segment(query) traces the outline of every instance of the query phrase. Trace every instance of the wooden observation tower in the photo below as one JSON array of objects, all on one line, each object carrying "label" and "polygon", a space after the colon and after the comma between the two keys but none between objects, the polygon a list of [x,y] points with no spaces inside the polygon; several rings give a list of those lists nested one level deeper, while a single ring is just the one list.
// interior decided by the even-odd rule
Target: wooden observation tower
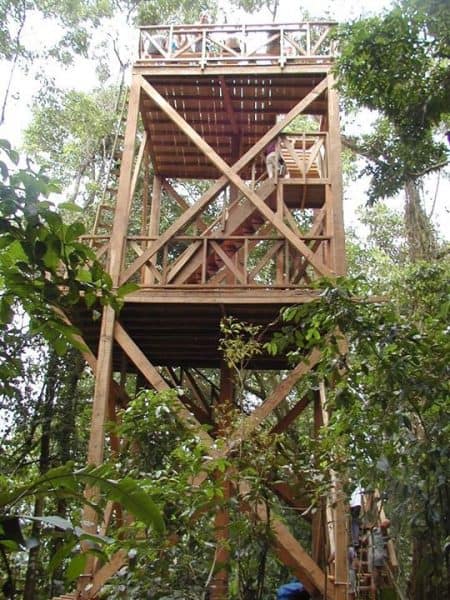
[{"label": "wooden observation tower", "polygon": [[[93,321],[87,311],[72,317],[91,350],[90,363],[97,374],[88,461],[97,465],[104,459],[104,422],[114,417],[116,405],[126,401],[124,390],[112,380],[113,373],[138,373],[142,383],[157,390],[182,387],[177,414],[189,427],[207,423],[212,425],[211,434],[201,430],[202,441],[213,457],[221,454],[214,444],[214,433],[221,425],[214,422],[214,404],[232,401],[233,383],[219,351],[220,321],[225,316],[266,326],[274,321],[283,306],[314,300],[311,282],[318,277],[345,274],[345,265],[338,101],[331,72],[334,51],[330,37],[331,22],[274,25],[196,25],[140,28],[139,60],[134,64],[116,202],[102,205],[90,241],[105,261],[115,287],[134,281],[139,287],[127,295],[119,316],[109,307],[104,308],[101,321]],[[281,519],[271,517],[275,552],[316,598],[342,600],[347,597],[347,539],[344,503],[337,490],[325,516],[319,514],[312,519],[312,552],[306,552]],[[248,436],[281,405],[295,385],[321,358],[317,350],[289,371],[286,359],[262,354],[251,360],[249,369],[280,371],[279,383],[246,419],[245,427],[230,440],[229,450],[239,437]],[[121,553],[88,578],[89,587],[81,586],[82,598],[93,598],[104,582],[126,561]],[[217,369],[219,386],[211,387],[211,398],[197,379],[200,368]],[[328,545],[336,552],[332,574],[320,560],[324,553],[324,521],[330,524]],[[302,411],[302,401],[287,409],[273,431],[283,432]],[[227,599],[226,573],[218,574],[211,588],[211,598]],[[226,514],[219,511],[216,518],[218,544],[226,532]],[[274,153],[276,167],[269,178],[265,164],[267,153]],[[192,197],[185,182],[202,181],[202,191]],[[227,559],[227,549],[218,546],[221,562]],[[267,519],[264,509],[257,507],[257,518]],[[284,499],[292,502],[292,493],[284,489]],[[165,202],[176,208],[165,212]],[[95,529],[95,516],[87,518]]]}]

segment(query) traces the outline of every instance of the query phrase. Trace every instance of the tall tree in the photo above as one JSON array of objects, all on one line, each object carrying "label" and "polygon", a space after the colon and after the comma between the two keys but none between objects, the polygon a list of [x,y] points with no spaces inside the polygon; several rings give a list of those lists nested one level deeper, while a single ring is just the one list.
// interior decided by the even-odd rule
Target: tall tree
[{"label": "tall tree", "polygon": [[421,187],[424,176],[446,166],[448,159],[447,149],[443,135],[447,127],[450,101],[450,69],[448,59],[450,52],[448,30],[450,17],[443,1],[425,2],[421,0],[403,0],[385,14],[360,20],[340,26],[337,35],[341,50],[337,60],[338,85],[349,108],[364,107],[379,113],[380,117],[372,134],[358,138],[344,138],[345,144],[369,161],[363,172],[373,177],[368,199],[372,202],[379,198],[392,196],[403,189],[405,196],[405,217],[411,257],[416,260],[433,256],[437,250],[433,229],[424,211],[421,194]]}]

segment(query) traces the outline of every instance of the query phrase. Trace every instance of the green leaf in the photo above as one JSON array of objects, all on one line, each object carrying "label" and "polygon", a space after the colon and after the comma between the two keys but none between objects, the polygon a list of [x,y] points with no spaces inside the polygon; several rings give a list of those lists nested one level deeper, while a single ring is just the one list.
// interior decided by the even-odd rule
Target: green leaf
[{"label": "green leaf", "polygon": [[22,517],[30,520],[37,521],[49,526],[54,527],[66,531],[73,531],[73,526],[70,520],[61,517],[56,515],[57,516],[43,516],[39,517],[23,516]]},{"label": "green leaf", "polygon": [[117,481],[106,479],[101,476],[99,476],[98,468],[90,472],[84,471],[79,471],[78,475],[86,480],[90,485],[99,487],[109,498],[118,502],[138,519],[147,525],[154,528],[156,532],[163,533],[165,529],[164,521],[158,508],[148,495],[134,480],[127,478]]},{"label": "green leaf", "polygon": [[118,288],[117,293],[117,297],[122,298],[126,296],[126,295],[139,289],[139,285],[132,283],[129,282],[124,284]]},{"label": "green leaf", "polygon": [[76,221],[70,225],[67,229],[65,236],[65,241],[70,243],[70,242],[74,241],[78,238],[85,233],[85,228],[84,224],[79,221]]},{"label": "green leaf", "polygon": [[63,210],[69,211],[75,213],[81,213],[83,212],[83,208],[76,204],[72,202],[63,202],[58,205],[58,209]]},{"label": "green leaf", "polygon": [[71,553],[73,549],[79,542],[78,538],[74,536],[71,540],[63,544],[51,558],[48,565],[48,568],[51,573],[62,564],[62,563]]},{"label": "green leaf", "polygon": [[65,576],[66,581],[71,582],[77,579],[83,572],[85,568],[87,562],[88,556],[86,553],[82,553],[76,555],[72,558],[66,571]]},{"label": "green leaf", "polygon": [[92,281],[92,277],[91,273],[88,269],[82,268],[77,271],[77,275],[76,275],[78,280],[83,283],[91,283]]}]

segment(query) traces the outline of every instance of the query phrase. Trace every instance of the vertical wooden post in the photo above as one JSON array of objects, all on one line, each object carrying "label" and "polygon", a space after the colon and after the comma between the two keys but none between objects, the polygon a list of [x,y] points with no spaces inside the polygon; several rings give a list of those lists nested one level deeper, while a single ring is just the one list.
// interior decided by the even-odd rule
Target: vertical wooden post
[{"label": "vertical wooden post", "polygon": [[[131,200],[132,172],[139,105],[140,89],[139,80],[135,77],[131,87],[128,114],[119,182],[115,215],[111,237],[111,242],[109,262],[109,270],[113,284],[113,288],[117,288],[119,281],[123,258],[124,242],[127,230]],[[96,377],[88,452],[88,465],[100,465],[104,458],[104,428],[107,415],[112,375],[112,354],[114,339],[115,312],[110,306],[106,306],[103,311],[98,353]],[[83,513],[83,528],[88,532],[97,533],[98,515],[93,508],[86,506]],[[98,490],[94,488],[86,488],[85,496],[89,500],[94,500],[98,494]],[[94,560],[89,560],[86,567],[85,575],[93,575]],[[86,582],[81,578],[78,589],[82,592]]]},{"label": "vertical wooden post", "polygon": [[[285,270],[286,266],[285,253],[286,249],[288,252],[288,247],[284,246],[276,255],[276,283],[280,285],[285,283]],[[283,217],[284,191],[284,187],[282,183],[278,180],[277,184],[276,193],[276,211],[277,215],[281,220]]]},{"label": "vertical wooden post", "polygon": [[[324,541],[324,533],[323,510],[322,501],[314,514],[313,513],[312,522],[312,557],[315,562],[320,565],[323,561]],[[314,435],[317,440],[320,428],[323,424],[322,410],[321,403],[320,394],[316,393],[314,400]]]},{"label": "vertical wooden post", "polygon": [[117,201],[111,238],[111,243],[109,269],[114,288],[118,285],[123,264],[123,258],[131,204],[132,180],[134,158],[137,127],[139,113],[140,87],[140,78],[134,74],[131,84],[129,102],[128,115],[125,133],[124,148],[121,163],[121,167],[117,197]]},{"label": "vertical wooden post", "polygon": [[[337,92],[334,87],[334,75],[328,74],[328,105],[329,127],[329,175],[332,197],[332,212],[327,214],[327,224],[332,228],[331,251],[332,270],[338,275],[344,275],[346,271],[345,242],[344,233],[342,195],[342,185],[341,144],[339,124],[339,108]],[[347,503],[339,480],[335,476],[334,485],[334,511],[335,551],[335,600],[345,600],[347,596],[348,567],[347,548]]]},{"label": "vertical wooden post", "polygon": [[[149,236],[158,236],[160,228],[161,195],[162,186],[160,177],[154,174],[153,183],[149,228]],[[155,276],[147,269],[144,270],[144,283],[151,286],[155,281]],[[150,261],[152,265],[156,265],[157,258],[155,253],[152,257]],[[149,246],[154,242],[151,240],[148,245]]]},{"label": "vertical wooden post", "polygon": [[[215,562],[217,566],[217,570],[211,582],[210,589],[210,600],[228,600],[228,566],[230,559],[230,552],[228,543],[229,533],[229,525],[230,519],[228,509],[220,507],[215,515],[215,529],[216,545]],[[223,362],[221,366],[221,374],[219,400],[221,411],[218,416],[220,420],[216,423],[216,427],[218,435],[225,434],[229,425],[229,421],[228,410],[231,408],[234,391],[232,376],[230,368]],[[230,497],[231,489],[231,485],[229,481],[223,479],[223,475],[216,475],[222,479],[223,493],[223,498],[220,502],[227,503]]]},{"label": "vertical wooden post", "polygon": [[[332,517],[333,525],[330,531],[334,537],[334,549],[331,542],[330,547],[334,552],[335,557],[334,564],[334,570],[335,600],[347,600],[348,576],[348,559],[347,504],[340,482],[335,472],[331,472],[332,488],[331,492],[332,500],[332,504],[328,511],[328,515]],[[320,388],[320,399],[324,426],[328,425],[329,415],[326,405],[326,398],[325,385],[321,381]]]},{"label": "vertical wooden post", "polygon": [[334,77],[330,73],[327,78],[328,80],[328,121],[329,125],[328,164],[328,173],[330,184],[326,186],[327,220],[328,235],[331,235],[331,269],[338,275],[344,275],[346,271],[345,242],[344,234],[343,211],[342,171],[341,156],[341,144],[339,120],[339,111],[338,94],[334,87]]}]

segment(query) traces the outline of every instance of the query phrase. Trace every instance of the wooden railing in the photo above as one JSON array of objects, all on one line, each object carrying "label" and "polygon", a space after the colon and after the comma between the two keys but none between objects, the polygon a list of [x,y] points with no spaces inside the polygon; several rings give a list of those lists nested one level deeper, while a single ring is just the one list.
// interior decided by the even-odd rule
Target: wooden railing
[{"label": "wooden railing", "polygon": [[328,157],[327,146],[328,138],[327,133],[316,132],[318,133],[286,134],[279,137],[280,142],[278,150],[286,168],[286,174],[292,178],[312,178],[327,179],[328,175]]},{"label": "wooden railing", "polygon": [[252,65],[256,64],[279,65],[319,62],[329,63],[335,55],[335,45],[330,35],[334,22],[305,22],[296,24],[240,25],[212,25],[208,24],[196,25],[144,26],[140,28],[139,49],[139,59],[160,65],[175,66],[185,65],[205,67],[209,66],[233,64]]},{"label": "wooden railing", "polygon": [[[315,276],[304,257],[290,246],[286,239],[280,236],[256,234],[257,235],[234,235],[209,238],[201,236],[177,236],[171,239],[154,258],[150,260],[141,268],[139,278],[134,281],[146,287],[171,287],[180,288],[193,286],[247,288],[257,287],[274,288],[300,287]],[[321,260],[325,260],[329,249],[330,237],[325,235],[306,235],[298,236]],[[154,236],[129,236],[126,241],[126,245],[129,262],[140,256],[147,247],[158,238]],[[179,264],[188,249],[192,251],[191,257],[200,256],[199,265],[189,277],[181,281],[177,276],[179,272]],[[110,239],[105,236],[95,236],[95,241],[106,250]],[[92,240],[92,236],[86,236],[86,240]]]}]

